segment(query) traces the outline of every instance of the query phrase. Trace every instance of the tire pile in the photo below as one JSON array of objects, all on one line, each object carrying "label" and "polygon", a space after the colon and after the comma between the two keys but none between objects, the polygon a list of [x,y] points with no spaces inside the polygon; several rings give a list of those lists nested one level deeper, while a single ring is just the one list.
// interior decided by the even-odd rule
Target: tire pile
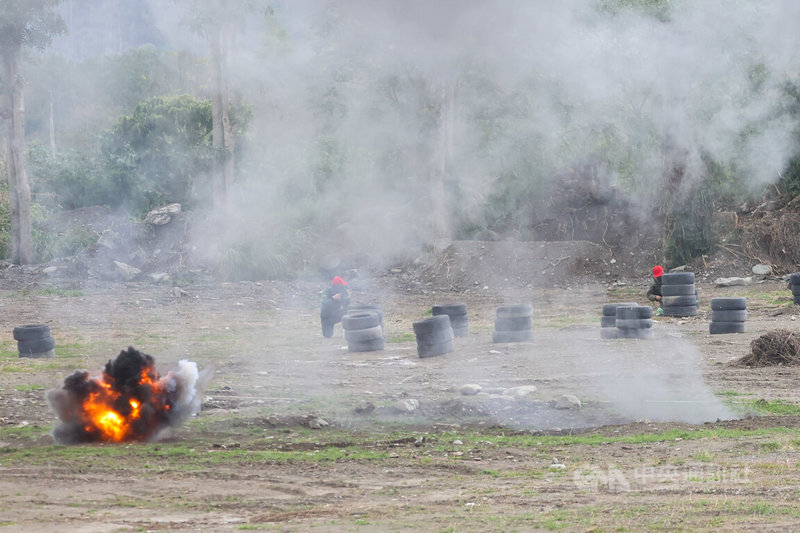
[{"label": "tire pile", "polygon": [[379,308],[372,306],[353,307],[342,318],[342,323],[345,338],[348,343],[348,350],[352,352],[364,352],[384,350],[385,342],[382,314]]},{"label": "tire pile", "polygon": [[617,312],[617,307],[634,307],[638,304],[631,302],[627,302],[623,303],[608,303],[602,305],[601,330],[601,339],[614,339],[619,338],[619,332],[616,326]]},{"label": "tire pile", "polygon": [[55,339],[51,336],[51,331],[49,325],[45,324],[30,324],[13,328],[13,338],[18,341],[18,347],[19,357],[38,358],[54,358]]},{"label": "tire pile", "polygon": [[794,305],[800,305],[800,273],[794,273],[790,275],[790,286],[793,297],[793,301]]},{"label": "tire pile", "polygon": [[693,272],[677,272],[673,273],[664,273],[662,277],[661,293],[662,293],[661,307],[665,316],[682,317],[687,317],[696,315],[698,308],[698,302],[697,291],[695,285],[695,276]]},{"label": "tire pile", "polygon": [[432,309],[432,316],[448,315],[451,326],[455,337],[464,337],[468,336],[468,318],[466,304],[462,303],[454,303],[456,304],[434,305]]},{"label": "tire pile", "polygon": [[746,298],[742,297],[730,297],[726,298],[712,298],[711,303],[711,321],[709,325],[709,334],[715,334],[740,333],[745,333],[745,322],[747,317],[746,304]]},{"label": "tire pile", "polygon": [[532,331],[532,318],[533,308],[531,304],[519,304],[515,305],[500,306],[496,310],[495,328],[493,334],[493,342],[498,343],[519,342],[532,340],[533,336]]},{"label": "tire pile", "polygon": [[449,316],[446,314],[441,314],[435,316],[411,323],[416,337],[418,354],[420,358],[426,358],[441,355],[454,351],[454,331],[451,325]]},{"label": "tire pile", "polygon": [[648,339],[653,338],[653,322],[652,318],[653,310],[651,306],[618,306],[616,309],[616,318],[615,322],[618,333],[618,338],[629,339]]}]

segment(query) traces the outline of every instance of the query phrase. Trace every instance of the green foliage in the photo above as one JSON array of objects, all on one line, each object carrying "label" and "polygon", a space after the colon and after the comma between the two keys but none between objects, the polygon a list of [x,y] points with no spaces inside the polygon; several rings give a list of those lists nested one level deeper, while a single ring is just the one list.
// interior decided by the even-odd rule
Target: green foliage
[{"label": "green foliage", "polygon": [[670,20],[672,7],[670,0],[599,0],[598,5],[599,11],[615,15],[628,11],[644,14],[654,18],[662,22],[666,22]]},{"label": "green foliage", "polygon": [[64,257],[74,255],[97,241],[99,235],[69,224],[62,228],[55,229],[48,222],[53,213],[41,204],[33,203],[32,208],[32,218],[33,228],[32,232],[34,252],[34,262],[42,263],[58,257]]},{"label": "green foliage", "polygon": [[113,184],[108,178],[99,159],[81,152],[70,151],[53,156],[38,143],[30,143],[28,155],[29,173],[32,192],[41,198],[41,202],[51,207],[59,206],[66,209],[74,209],[94,205],[115,205],[119,200]]},{"label": "green foliage", "polygon": [[49,45],[53,37],[64,33],[66,29],[63,19],[52,10],[61,0],[5,0],[0,7],[0,48],[14,49],[24,46],[43,49]]},{"label": "green foliage", "polygon": [[103,166],[114,188],[114,207],[126,202],[133,211],[142,212],[155,205],[172,202],[182,203],[188,208],[197,205],[204,184],[201,178],[210,172],[214,156],[211,140],[212,123],[210,102],[185,95],[173,97],[158,97],[140,103],[131,115],[123,117],[103,139]]},{"label": "green foliage", "polygon": [[0,258],[4,258],[8,256],[10,249],[10,231],[11,225],[10,210],[8,194],[8,185],[7,171],[4,160],[0,159]]}]

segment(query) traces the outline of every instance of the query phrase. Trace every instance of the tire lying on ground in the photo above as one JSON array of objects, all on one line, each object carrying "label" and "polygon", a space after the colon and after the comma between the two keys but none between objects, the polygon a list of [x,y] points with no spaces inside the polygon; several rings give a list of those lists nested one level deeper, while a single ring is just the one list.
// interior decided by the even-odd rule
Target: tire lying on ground
[{"label": "tire lying on ground", "polygon": [[450,318],[447,314],[442,314],[411,323],[416,337],[417,343],[418,354],[420,358],[426,358],[445,354],[453,351],[454,347],[454,333],[450,323]]},{"label": "tire lying on ground", "polygon": [[687,317],[696,315],[698,308],[698,298],[695,283],[695,274],[692,272],[672,272],[662,274],[661,294],[662,294],[661,306],[664,316],[681,317]]},{"label": "tire lying on ground", "polygon": [[712,298],[711,303],[711,321],[709,325],[709,334],[715,334],[740,333],[745,333],[745,322],[747,317],[746,304],[746,298],[742,297],[729,297],[725,298]]},{"label": "tire lying on ground", "polygon": [[19,357],[34,358],[50,358],[54,357],[55,340],[51,335],[50,325],[45,324],[29,324],[13,328],[13,337],[17,340]]},{"label": "tire lying on ground", "polygon": [[532,330],[532,322],[533,306],[530,304],[516,304],[501,306],[496,309],[495,329],[493,333],[493,342],[499,343],[518,342],[530,341],[533,337]]},{"label": "tire lying on ground", "polygon": [[618,307],[616,311],[616,327],[618,331],[618,338],[637,339],[647,339],[653,337],[653,322],[652,318],[653,310],[650,306],[634,306],[632,307]]},{"label": "tire lying on ground", "polygon": [[633,307],[637,305],[635,302],[624,302],[622,303],[609,303],[603,304],[601,308],[602,312],[601,323],[601,338],[606,339],[614,339],[618,338],[618,331],[616,328],[616,311],[618,307]]},{"label": "tire lying on ground", "polygon": [[352,352],[363,352],[383,350],[385,346],[385,341],[381,315],[378,311],[358,309],[354,311],[350,311],[342,317],[342,323],[344,330],[344,336],[348,343],[348,350]]},{"label": "tire lying on ground", "polygon": [[51,330],[49,325],[45,324],[27,324],[29,325],[18,326],[13,329],[13,338],[18,341],[27,341],[41,339],[51,336]]},{"label": "tire lying on ground", "polygon": [[456,303],[452,304],[434,305],[432,309],[432,316],[447,315],[450,319],[451,326],[456,337],[463,337],[468,336],[468,319],[466,303]]}]

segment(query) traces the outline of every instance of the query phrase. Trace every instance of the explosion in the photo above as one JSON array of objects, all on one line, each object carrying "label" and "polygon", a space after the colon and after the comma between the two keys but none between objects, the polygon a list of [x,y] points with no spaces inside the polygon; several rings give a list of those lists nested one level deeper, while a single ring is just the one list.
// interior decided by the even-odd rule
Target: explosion
[{"label": "explosion", "polygon": [[105,365],[102,376],[93,378],[86,370],[76,371],[65,379],[63,387],[46,392],[46,400],[61,422],[54,429],[52,434],[56,443],[69,444],[84,442],[120,442],[157,440],[167,428],[174,427],[199,410],[203,391],[212,374],[211,370],[198,371],[196,363],[184,360],[179,362],[177,371],[171,371],[164,376],[159,376],[152,356],[130,347]]}]

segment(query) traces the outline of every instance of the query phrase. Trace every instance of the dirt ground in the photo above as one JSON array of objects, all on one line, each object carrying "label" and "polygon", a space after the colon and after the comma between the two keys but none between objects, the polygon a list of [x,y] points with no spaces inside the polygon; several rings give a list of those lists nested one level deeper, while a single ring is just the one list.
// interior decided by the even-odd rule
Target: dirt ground
[{"label": "dirt ground", "polygon": [[[0,531],[408,531],[638,531],[642,530],[787,531],[800,524],[799,416],[763,413],[756,405],[799,405],[798,367],[741,368],[730,363],[748,353],[750,340],[774,328],[796,329],[799,313],[783,280],[772,278],[748,287],[718,288],[707,282],[698,283],[701,313],[689,319],[657,318],[652,340],[600,340],[600,305],[616,301],[644,301],[648,280],[519,286],[507,290],[472,282],[458,288],[410,280],[398,270],[351,282],[354,302],[381,305],[385,316],[386,350],[366,353],[349,353],[339,324],[331,340],[319,334],[318,301],[323,282],[184,282],[179,287],[147,283],[88,284],[67,288],[40,282],[0,290],[0,349]],[[65,377],[79,368],[95,372],[129,344],[154,356],[162,373],[186,358],[216,370],[198,415],[158,442],[56,446],[49,433],[56,419],[45,403],[44,391],[61,386]],[[418,358],[411,323],[429,314],[432,304],[466,302],[470,324],[469,337],[456,339],[455,352],[429,359]],[[534,341],[522,343],[492,344],[494,311],[497,305],[528,302],[534,305]],[[748,297],[746,334],[708,335],[711,297]],[[18,358],[12,328],[27,323],[49,323],[58,344],[54,359]],[[566,393],[581,400],[581,408],[559,409],[555,403]],[[480,395],[462,395],[465,384],[481,385]]]}]

